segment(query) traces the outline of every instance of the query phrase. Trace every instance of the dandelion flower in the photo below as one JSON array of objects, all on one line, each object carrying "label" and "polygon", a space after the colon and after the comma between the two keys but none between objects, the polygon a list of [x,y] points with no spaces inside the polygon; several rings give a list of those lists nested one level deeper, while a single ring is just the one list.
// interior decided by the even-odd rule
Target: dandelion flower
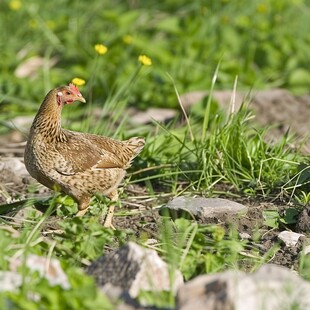
[{"label": "dandelion flower", "polygon": [[132,36],[128,35],[124,35],[122,39],[124,43],[130,45],[131,44],[133,40]]},{"label": "dandelion flower", "polygon": [[36,29],[38,26],[38,24],[36,20],[35,19],[31,19],[29,22],[29,26],[34,29]]},{"label": "dandelion flower", "polygon": [[267,6],[264,4],[259,4],[256,8],[257,12],[261,14],[266,14],[267,12]]},{"label": "dandelion flower", "polygon": [[77,86],[81,86],[85,84],[86,82],[86,81],[80,78],[76,77],[72,79],[72,83],[76,85]]},{"label": "dandelion flower", "polygon": [[50,20],[47,20],[46,23],[47,28],[52,30],[55,29],[56,25],[54,21]]},{"label": "dandelion flower", "polygon": [[20,9],[22,6],[22,2],[19,0],[13,0],[9,2],[9,8],[14,11],[16,11],[20,10]]},{"label": "dandelion flower", "polygon": [[107,53],[108,49],[105,45],[101,44],[96,44],[94,47],[96,52],[100,55],[103,55]]},{"label": "dandelion flower", "polygon": [[146,66],[150,66],[152,65],[152,61],[151,58],[147,57],[149,56],[144,55],[140,55],[138,58],[139,62],[143,65]]}]

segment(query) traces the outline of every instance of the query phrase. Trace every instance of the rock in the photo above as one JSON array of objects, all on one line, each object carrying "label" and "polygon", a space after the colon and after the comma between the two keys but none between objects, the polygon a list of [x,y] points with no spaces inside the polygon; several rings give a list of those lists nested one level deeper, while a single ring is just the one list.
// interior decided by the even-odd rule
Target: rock
[{"label": "rock", "polygon": [[[13,128],[17,128],[18,130],[29,131],[29,130],[34,119],[34,117],[32,116],[17,116],[10,120],[10,122],[13,126]],[[25,138],[25,137],[26,136],[22,135],[24,141]]]},{"label": "rock", "polygon": [[11,292],[17,290],[22,284],[22,277],[19,273],[11,271],[0,271],[0,292],[3,291]]},{"label": "rock", "polygon": [[160,213],[163,214],[168,211],[173,218],[181,216],[189,217],[194,218],[198,220],[205,221],[211,218],[220,218],[224,216],[236,216],[244,214],[248,211],[248,207],[243,205],[226,199],[218,198],[207,198],[199,197],[197,198],[180,196],[175,198],[171,201],[165,206],[160,209]]},{"label": "rock", "polygon": [[14,222],[21,224],[22,223],[26,220],[30,213],[31,214],[37,218],[41,216],[43,216],[43,212],[35,208],[32,207],[34,206],[26,206],[28,207],[24,207],[17,211],[15,215],[13,217]]},{"label": "rock", "polygon": [[310,309],[310,284],[288,269],[277,265],[266,264],[253,274],[247,274],[237,271],[229,271],[217,274],[199,276],[187,283],[179,289],[177,297],[177,309],[182,310],[189,310],[193,309],[197,310],[204,309],[212,310],[213,309],[258,310],[262,309],[266,310],[281,309],[290,309],[294,308],[299,309]]},{"label": "rock", "polygon": [[196,104],[208,96],[208,92],[206,91],[193,91],[181,95],[180,98],[180,100],[184,108],[187,110],[193,105]]},{"label": "rock", "polygon": [[303,250],[303,254],[307,255],[308,254],[310,253],[310,245],[306,245],[308,246],[305,246]]},{"label": "rock", "polygon": [[310,231],[310,204],[307,204],[303,210],[300,213],[297,220],[296,226],[296,230],[301,233],[309,233]]},{"label": "rock", "polygon": [[23,163],[20,159],[12,157],[5,158],[0,158],[0,184],[2,185],[2,189],[3,193],[0,197],[0,205],[10,203],[24,199],[26,191],[27,183],[34,182],[32,178],[27,171]]},{"label": "rock", "polygon": [[[250,92],[228,90],[219,90],[212,93],[213,98],[225,112],[237,111],[244,102],[248,103],[255,116],[254,123],[270,128],[266,134],[266,140],[274,142],[281,140],[288,130],[293,133],[296,133],[298,143],[302,142],[302,151],[310,154],[310,142],[305,141],[305,137],[309,131],[309,119],[310,97],[309,93],[303,96],[295,96],[287,90],[278,88],[279,89],[253,90]],[[209,95],[208,91],[203,90],[181,94],[180,99],[187,110]],[[272,128],[269,124],[273,124]]]},{"label": "rock", "polygon": [[[136,298],[141,290],[148,290],[155,291],[170,290],[171,287],[169,277],[169,272],[167,264],[159,257],[156,251],[144,248],[132,242],[128,243],[114,252],[103,256],[91,264],[87,269],[87,273],[95,277],[97,285],[103,289],[105,285],[109,283],[115,286],[119,287],[123,290],[128,292],[131,298]],[[183,284],[183,278],[181,272],[176,270],[174,277],[173,290],[176,292],[179,287]]]},{"label": "rock", "polygon": [[108,283],[101,287],[101,290],[103,294],[109,298],[110,301],[115,305],[117,310],[132,310],[143,309],[143,308],[139,303],[138,301],[134,299],[129,295],[128,291],[124,290],[120,287],[119,286],[115,286],[109,283]]},{"label": "rock", "polygon": [[[213,99],[218,102],[219,105],[225,112],[230,113],[232,109],[232,102],[234,103],[234,107],[233,111],[236,112],[240,108],[241,104],[246,100],[247,94],[243,92],[235,92],[231,90],[215,90],[212,94]],[[195,91],[183,94],[180,97],[182,103],[186,110],[187,110],[192,106],[196,104],[205,98],[208,97],[209,93],[208,91]]]},{"label": "rock", "polygon": [[49,69],[54,66],[57,62],[57,58],[51,58],[47,60],[48,59],[38,56],[34,56],[27,59],[18,66],[14,72],[16,77],[21,78],[33,78],[37,77],[37,74],[40,68],[46,67]]},{"label": "rock", "polygon": [[[26,259],[26,265],[30,271],[34,272],[38,272],[40,276],[46,278],[50,285],[53,286],[59,285],[64,289],[70,289],[71,286],[68,280],[67,276],[64,272],[61,266],[59,261],[56,259],[52,259],[32,254],[29,254]],[[15,258],[10,261],[10,269],[15,272],[21,266],[23,262],[21,258]]]},{"label": "rock", "polygon": [[286,246],[290,247],[292,246],[296,246],[297,243],[301,237],[305,237],[303,236],[305,235],[289,231],[283,231],[279,233],[278,238],[279,239],[284,242]]},{"label": "rock", "polygon": [[146,124],[150,123],[154,120],[157,122],[166,122],[172,119],[176,116],[177,112],[178,111],[174,109],[162,108],[150,108],[145,111],[135,111],[135,113],[131,115],[130,120],[132,123],[137,124]]},{"label": "rock", "polygon": [[242,240],[247,240],[251,239],[251,235],[245,232],[241,232],[240,231],[239,236],[241,239]]},{"label": "rock", "polygon": [[2,158],[0,164],[0,171],[3,170],[8,170],[12,171],[15,175],[21,178],[22,178],[29,175],[29,174],[26,169],[24,164],[20,159],[16,158]]}]

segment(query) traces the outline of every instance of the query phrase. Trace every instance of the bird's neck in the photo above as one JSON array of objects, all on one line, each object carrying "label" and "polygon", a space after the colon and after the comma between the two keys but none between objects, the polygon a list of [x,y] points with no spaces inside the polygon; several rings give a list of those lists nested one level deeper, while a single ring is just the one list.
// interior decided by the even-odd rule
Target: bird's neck
[{"label": "bird's neck", "polygon": [[61,114],[63,106],[58,104],[55,98],[53,101],[48,95],[43,102],[34,120],[31,130],[32,134],[38,134],[48,141],[48,142],[52,142],[61,141],[65,139],[64,133],[61,124]]}]

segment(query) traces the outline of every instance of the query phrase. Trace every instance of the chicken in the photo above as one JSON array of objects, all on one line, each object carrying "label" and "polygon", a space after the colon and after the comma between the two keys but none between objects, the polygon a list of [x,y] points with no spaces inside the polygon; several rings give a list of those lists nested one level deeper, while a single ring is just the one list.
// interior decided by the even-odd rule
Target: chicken
[{"label": "chicken", "polygon": [[[69,195],[78,203],[78,210],[77,217],[85,214],[89,206],[90,200],[93,194],[98,193],[102,194],[114,201],[118,200],[118,194],[117,189],[132,161],[143,149],[145,142],[144,138],[134,137],[124,141],[119,141],[108,137],[61,129],[61,112],[64,106],[75,101],[86,102],[78,89],[74,84],[67,85],[53,89],[46,96],[32,124],[24,154],[25,165],[30,175],[40,183],[51,189],[57,188]],[[114,203],[109,209],[105,222],[105,226],[111,226],[114,209]]]}]

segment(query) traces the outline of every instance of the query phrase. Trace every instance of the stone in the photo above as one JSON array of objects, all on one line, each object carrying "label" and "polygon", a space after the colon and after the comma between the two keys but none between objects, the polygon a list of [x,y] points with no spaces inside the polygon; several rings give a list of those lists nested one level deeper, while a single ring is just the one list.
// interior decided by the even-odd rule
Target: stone
[{"label": "stone", "polygon": [[174,109],[162,108],[150,108],[145,111],[135,111],[135,113],[131,115],[130,120],[133,124],[137,124],[141,125],[151,123],[154,121],[159,122],[166,122],[172,119],[176,116],[177,112],[178,111]]},{"label": "stone", "polygon": [[87,273],[93,276],[98,286],[102,289],[109,283],[114,286],[119,287],[126,292],[128,292],[131,298],[136,298],[141,290],[158,291],[170,290],[172,286],[174,293],[183,283],[183,278],[181,272],[176,270],[174,274],[174,283],[171,285],[169,278],[169,271],[168,266],[158,255],[156,251],[144,248],[132,242],[130,242],[114,252],[103,256],[91,264],[87,269]]},{"label": "stone", "polygon": [[240,231],[239,236],[241,239],[242,240],[248,240],[252,238],[251,235],[245,232],[241,232]]},{"label": "stone", "polygon": [[307,204],[300,213],[297,219],[296,228],[297,232],[304,233],[309,233],[310,231],[310,204]]},{"label": "stone", "polygon": [[17,290],[22,284],[22,277],[19,273],[12,271],[0,271],[0,292],[5,292],[3,291],[11,292]]},{"label": "stone", "polygon": [[27,206],[18,210],[14,215],[12,220],[16,223],[22,224],[29,216],[31,214],[32,217],[36,217],[37,218],[43,216],[43,212],[37,209],[32,206]]},{"label": "stone", "polygon": [[29,175],[29,174],[26,169],[24,164],[20,159],[16,158],[2,158],[0,164],[0,171],[3,170],[9,170],[13,172],[16,175],[21,178]]},{"label": "stone", "polygon": [[237,203],[226,199],[218,198],[188,197],[180,196],[175,198],[171,201],[165,206],[160,209],[160,213],[164,215],[168,211],[170,215],[174,218],[178,217],[183,216],[190,218],[194,218],[198,220],[205,221],[211,218],[219,218],[225,216],[236,216],[246,214],[249,208],[239,203]]},{"label": "stone", "polygon": [[[68,279],[61,266],[59,261],[57,259],[53,259],[46,257],[39,256],[34,254],[29,254],[26,259],[26,265],[30,271],[35,272],[39,272],[40,276],[46,278],[46,279],[52,287],[58,285],[65,289],[70,289],[71,286]],[[10,261],[10,269],[15,272],[22,264],[22,258],[15,258]]]},{"label": "stone", "polygon": [[16,77],[21,78],[35,78],[40,68],[46,67],[49,69],[54,66],[57,62],[57,58],[50,58],[48,62],[46,58],[45,58],[38,56],[32,56],[19,64],[14,73]]},{"label": "stone", "polygon": [[213,309],[258,310],[262,309],[266,310],[281,309],[310,309],[310,284],[287,268],[271,264],[265,264],[255,274],[248,274],[238,271],[227,271],[222,273],[210,275],[203,275],[193,279],[180,288],[177,295],[177,310],[188,310],[193,309],[197,310],[208,309]]},{"label": "stone", "polygon": [[303,250],[303,254],[307,255],[308,254],[310,253],[310,245],[306,245],[308,246],[305,246]]},{"label": "stone", "polygon": [[294,246],[296,246],[298,242],[301,237],[305,237],[303,236],[305,235],[289,231],[283,231],[279,233],[278,238],[280,240],[287,246],[289,247]]},{"label": "stone", "polygon": [[[310,141],[305,141],[305,137],[309,131],[309,117],[310,97],[308,93],[302,96],[295,96],[287,90],[278,88],[279,89],[253,90],[249,92],[230,90],[214,90],[212,93],[213,100],[217,102],[220,108],[227,113],[237,112],[244,102],[249,103],[255,117],[251,122],[260,125],[269,127],[268,131],[264,137],[267,141],[274,142],[281,141],[288,130],[292,133],[296,134],[296,139],[294,139],[294,145],[301,145],[302,153],[310,154]],[[187,111],[192,107],[208,97],[209,92],[204,90],[199,90],[180,95],[181,102]],[[270,123],[275,125],[270,128]]]},{"label": "stone", "polygon": [[104,295],[108,297],[111,302],[115,305],[117,310],[132,310],[143,309],[143,308],[138,301],[134,299],[129,295],[128,291],[122,289],[121,287],[112,285],[111,283],[108,283],[101,287],[101,291]]}]

